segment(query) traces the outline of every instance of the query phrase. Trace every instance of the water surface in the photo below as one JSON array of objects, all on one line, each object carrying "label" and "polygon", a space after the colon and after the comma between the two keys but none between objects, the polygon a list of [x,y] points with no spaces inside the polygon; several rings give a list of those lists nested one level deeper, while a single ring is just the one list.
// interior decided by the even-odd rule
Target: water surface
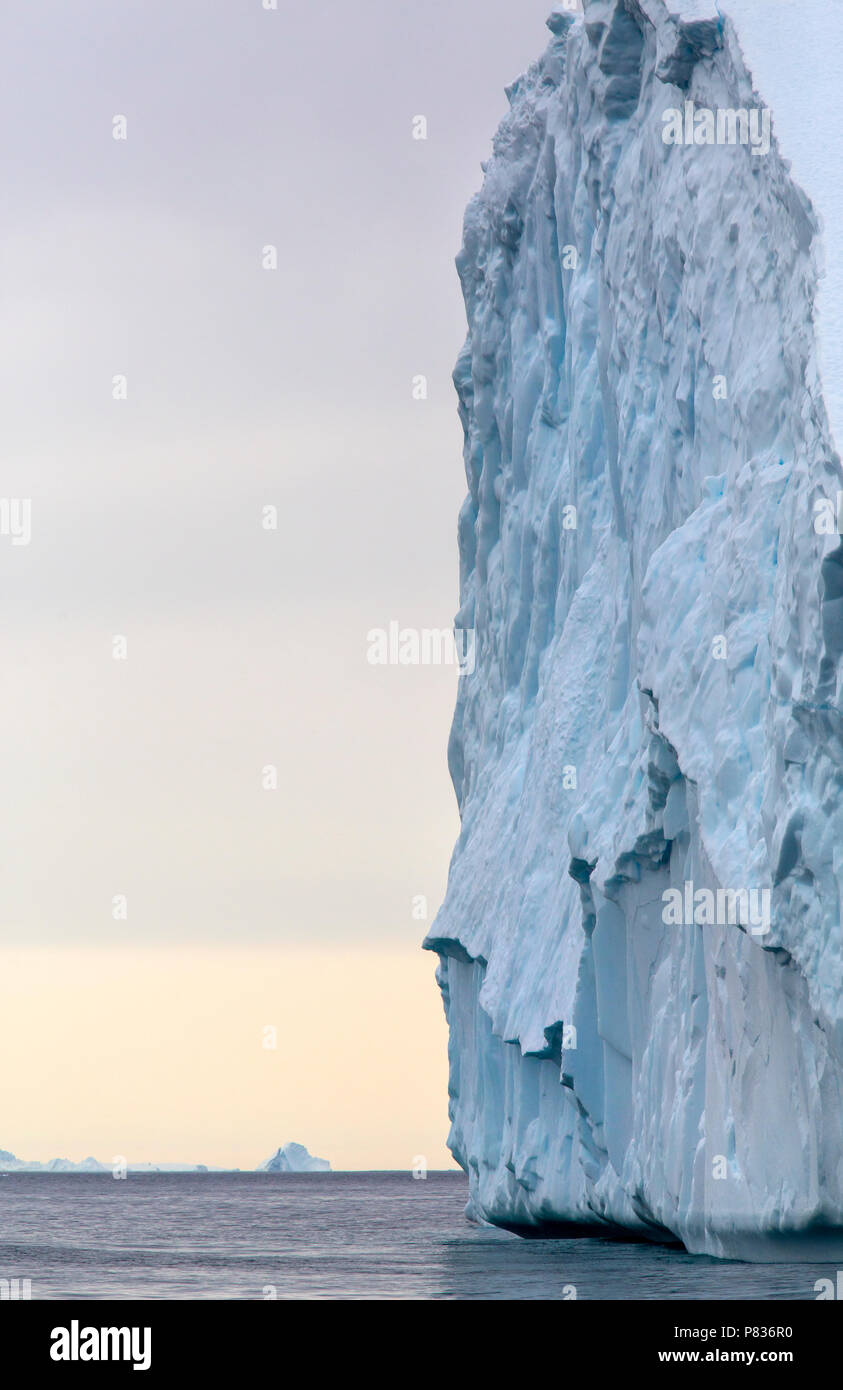
[{"label": "water surface", "polygon": [[563,1299],[573,1285],[580,1300],[754,1299],[811,1300],[819,1277],[836,1278],[832,1265],[753,1265],[691,1256],[675,1249],[597,1239],[525,1240],[511,1233],[470,1225],[463,1216],[468,1184],[462,1173],[434,1173],[415,1181],[410,1173],[287,1174],[144,1174],[117,1181],[109,1175],[18,1174],[0,1179],[0,1278],[30,1278],[32,1299],[448,1299]]}]

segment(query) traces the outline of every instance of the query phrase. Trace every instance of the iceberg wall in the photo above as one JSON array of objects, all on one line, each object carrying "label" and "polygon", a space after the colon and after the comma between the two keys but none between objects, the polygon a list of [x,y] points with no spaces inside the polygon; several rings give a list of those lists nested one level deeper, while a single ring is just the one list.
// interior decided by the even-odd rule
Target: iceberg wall
[{"label": "iceberg wall", "polygon": [[[481,191],[468,208],[458,263],[470,332],[454,373],[464,434],[468,494],[460,515],[461,604],[456,626],[476,630],[476,670],[461,679],[448,756],[462,820],[446,897],[429,936],[449,1023],[451,1150],[470,1175],[469,1215],[514,1228],[584,1226],[682,1242],[690,1251],[750,1259],[834,1257],[843,1250],[843,703],[843,550],[838,532],[843,475],[832,437],[841,385],[831,277],[824,280],[823,212],[809,165],[777,143],[777,110],[798,144],[794,91],[756,92],[750,62],[772,74],[790,43],[794,72],[811,65],[810,36],[784,33],[767,0],[737,0],[724,19],[712,3],[592,0],[578,17],[557,6],[546,53],[512,88]],[[842,43],[841,5],[826,26],[826,42]]]}]

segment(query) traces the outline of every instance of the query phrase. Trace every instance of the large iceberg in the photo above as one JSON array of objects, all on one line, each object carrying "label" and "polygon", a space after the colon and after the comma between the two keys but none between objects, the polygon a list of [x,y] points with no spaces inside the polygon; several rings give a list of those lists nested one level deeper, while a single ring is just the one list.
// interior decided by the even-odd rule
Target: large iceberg
[{"label": "large iceberg", "polygon": [[426,943],[435,952],[450,1031],[450,1148],[470,1176],[469,1215],[516,1229],[584,1227],[683,1242],[690,1251],[750,1259],[837,1257],[843,1252],[843,711],[840,692],[843,645],[843,473],[834,440],[843,428],[842,121],[828,97],[843,66],[843,3],[712,0],[590,0],[583,14],[558,4],[546,53],[513,87],[481,191],[468,208],[458,263],[470,332],[454,373],[464,431],[468,495],[460,515],[461,603],[456,626],[476,631],[476,669],[461,679],[448,757],[462,818],[445,900]]}]

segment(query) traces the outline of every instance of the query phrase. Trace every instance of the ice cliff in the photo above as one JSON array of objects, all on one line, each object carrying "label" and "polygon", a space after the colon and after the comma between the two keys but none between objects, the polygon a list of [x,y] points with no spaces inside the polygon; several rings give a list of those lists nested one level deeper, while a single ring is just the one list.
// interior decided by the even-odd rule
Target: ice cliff
[{"label": "ice cliff", "polygon": [[[584,1225],[682,1241],[690,1251],[754,1260],[843,1253],[843,699],[843,550],[838,532],[843,476],[833,436],[842,429],[841,119],[824,99],[843,66],[843,5],[824,0],[722,0],[723,16],[709,0],[590,0],[583,14],[556,7],[547,52],[513,87],[481,191],[468,208],[458,263],[470,331],[455,371],[469,492],[460,516],[461,604],[456,626],[476,630],[476,670],[461,679],[448,757],[462,818],[445,900],[426,944],[440,955],[439,977],[449,1023],[451,1150],[470,1175],[470,1215],[515,1228]],[[772,111],[772,140],[763,142],[762,111]]]}]

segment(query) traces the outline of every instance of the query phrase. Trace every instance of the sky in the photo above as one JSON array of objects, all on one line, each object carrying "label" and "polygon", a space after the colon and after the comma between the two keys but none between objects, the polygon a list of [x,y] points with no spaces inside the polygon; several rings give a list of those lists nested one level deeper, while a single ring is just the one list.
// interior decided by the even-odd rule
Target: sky
[{"label": "sky", "polygon": [[345,1168],[447,1166],[447,1035],[431,957],[418,947],[442,897],[458,821],[445,755],[457,679],[453,667],[370,665],[367,634],[390,624],[447,629],[458,606],[456,516],[466,488],[451,371],[466,330],[456,270],[462,215],[507,104],[503,88],[544,49],[549,0],[378,0],[265,8],[259,0],[17,0],[0,16],[0,168],[6,209],[0,243],[0,413],[2,432],[0,619],[5,644],[0,725],[0,1027],[4,1035],[0,1146],[29,1159],[94,1156],[254,1167],[289,1139]]}]

